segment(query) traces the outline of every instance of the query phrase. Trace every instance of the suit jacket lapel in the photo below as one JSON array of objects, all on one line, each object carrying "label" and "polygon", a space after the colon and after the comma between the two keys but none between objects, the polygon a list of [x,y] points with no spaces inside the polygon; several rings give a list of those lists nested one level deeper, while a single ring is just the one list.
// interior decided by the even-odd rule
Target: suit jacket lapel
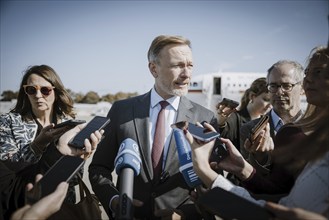
[{"label": "suit jacket lapel", "polygon": [[[191,110],[193,106],[190,101],[186,98],[185,97],[181,97],[180,102],[178,109],[176,122],[183,121],[191,121],[193,117],[192,118],[193,113]],[[166,161],[167,160],[165,164],[165,170],[170,170],[171,162],[176,160],[178,159],[174,159],[178,157],[177,154],[175,141],[173,135],[173,131],[171,134],[168,152]]]},{"label": "suit jacket lapel", "polygon": [[153,173],[152,165],[150,148],[149,135],[148,130],[149,132],[149,119],[150,97],[150,92],[148,92],[134,103],[134,107],[133,112],[134,112],[135,130],[137,135],[138,143],[141,155],[142,160],[145,165],[146,169],[145,172],[150,174]]}]

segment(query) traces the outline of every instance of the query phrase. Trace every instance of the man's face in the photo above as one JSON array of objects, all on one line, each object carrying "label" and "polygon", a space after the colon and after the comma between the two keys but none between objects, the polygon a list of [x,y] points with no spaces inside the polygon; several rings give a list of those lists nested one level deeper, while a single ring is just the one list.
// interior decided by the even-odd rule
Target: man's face
[{"label": "man's face", "polygon": [[190,81],[192,73],[193,65],[192,50],[186,45],[168,45],[161,50],[159,54],[157,63],[153,62],[149,63],[149,68],[151,72],[155,79],[155,86],[156,90],[161,97],[165,99],[175,96],[183,96],[187,94]]},{"label": "man's face", "polygon": [[284,87],[278,87],[276,92],[270,92],[270,100],[274,110],[278,114],[285,113],[289,112],[291,115],[295,115],[300,109],[300,97],[303,92],[301,82],[296,82],[293,71],[293,66],[290,64],[283,64],[277,68],[273,69],[270,73],[268,80],[269,85],[279,86],[283,84],[290,84],[293,86],[291,91],[285,91]]}]

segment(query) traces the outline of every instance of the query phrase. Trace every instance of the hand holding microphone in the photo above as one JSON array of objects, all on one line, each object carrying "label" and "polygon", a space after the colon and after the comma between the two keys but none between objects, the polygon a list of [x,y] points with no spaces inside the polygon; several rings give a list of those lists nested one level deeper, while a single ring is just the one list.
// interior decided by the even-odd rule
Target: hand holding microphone
[{"label": "hand holding microphone", "polygon": [[181,130],[177,128],[173,128],[173,132],[176,144],[176,149],[177,149],[180,166],[179,169],[183,176],[187,184],[192,188],[197,186],[201,184],[200,180],[194,171],[193,166],[191,151],[191,148],[185,137],[182,130]]},{"label": "hand holding microphone", "polygon": [[[198,176],[195,172],[193,168],[193,163],[192,158],[191,147],[186,138],[183,132],[183,130],[177,128],[173,128],[173,132],[176,144],[180,166],[179,169],[189,187],[194,188],[196,188],[198,194],[202,194],[202,182]],[[203,210],[196,206],[199,210],[204,219],[207,220],[212,219],[211,215]]]},{"label": "hand holding microphone", "polygon": [[133,197],[133,191],[134,177],[140,174],[141,160],[139,150],[137,143],[133,140],[127,137],[121,144],[117,155],[115,159],[115,169],[117,174],[120,178],[120,183],[119,190],[120,192],[118,209],[116,212],[116,219],[124,220],[133,219],[133,203],[132,205]]}]

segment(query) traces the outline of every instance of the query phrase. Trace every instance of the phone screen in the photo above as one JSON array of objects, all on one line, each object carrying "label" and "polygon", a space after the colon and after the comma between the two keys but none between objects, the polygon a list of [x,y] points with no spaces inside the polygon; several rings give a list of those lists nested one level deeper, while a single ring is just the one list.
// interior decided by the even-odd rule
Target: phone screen
[{"label": "phone screen", "polygon": [[77,134],[69,143],[70,146],[83,149],[84,147],[84,141],[85,139],[90,137],[91,133],[95,132],[95,131],[103,129],[110,121],[110,119],[106,117],[98,116],[96,116]]},{"label": "phone screen", "polygon": [[73,176],[77,173],[84,164],[85,161],[82,158],[73,156],[69,156],[65,155],[67,156],[62,156],[45,174],[36,185],[37,185],[37,187],[40,191],[39,198],[35,198],[31,201],[35,202],[41,198],[55,191],[59,183],[64,182],[69,182]]},{"label": "phone screen", "polygon": [[210,130],[206,128],[200,127],[194,124],[190,123],[189,122],[188,129],[188,130],[194,138],[207,142],[212,140],[220,136],[220,134],[216,132]]},{"label": "phone screen", "polygon": [[256,139],[259,134],[266,126],[269,120],[269,116],[267,115],[263,115],[256,125],[252,128],[250,135],[250,138],[249,138],[252,143],[255,139]]}]

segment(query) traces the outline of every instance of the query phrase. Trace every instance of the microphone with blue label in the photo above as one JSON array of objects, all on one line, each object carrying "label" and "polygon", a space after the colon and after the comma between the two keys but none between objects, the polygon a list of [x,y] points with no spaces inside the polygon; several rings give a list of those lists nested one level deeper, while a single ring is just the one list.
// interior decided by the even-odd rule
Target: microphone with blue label
[{"label": "microphone with blue label", "polygon": [[173,132],[176,144],[176,147],[178,155],[180,165],[179,169],[189,187],[193,188],[199,185],[201,185],[201,181],[196,174],[193,168],[193,166],[191,150],[190,144],[188,143],[182,130],[177,128],[173,128]]},{"label": "microphone with blue label", "polygon": [[[197,191],[201,196],[202,192],[202,182],[196,174],[193,168],[192,156],[191,151],[191,147],[187,140],[186,139],[182,129],[180,128],[176,128],[173,126],[173,132],[176,144],[176,149],[177,149],[180,166],[179,169],[189,187],[194,188],[196,188]],[[200,212],[203,217],[203,219],[208,220],[213,219],[211,214],[206,211],[200,207],[199,208]]]},{"label": "microphone with blue label", "polygon": [[133,198],[134,176],[139,176],[141,165],[141,160],[139,150],[137,143],[133,140],[127,137],[121,144],[117,155],[115,159],[115,169],[117,174],[120,178],[119,193],[120,191],[118,211],[116,211],[116,219],[124,220],[133,219]]}]

